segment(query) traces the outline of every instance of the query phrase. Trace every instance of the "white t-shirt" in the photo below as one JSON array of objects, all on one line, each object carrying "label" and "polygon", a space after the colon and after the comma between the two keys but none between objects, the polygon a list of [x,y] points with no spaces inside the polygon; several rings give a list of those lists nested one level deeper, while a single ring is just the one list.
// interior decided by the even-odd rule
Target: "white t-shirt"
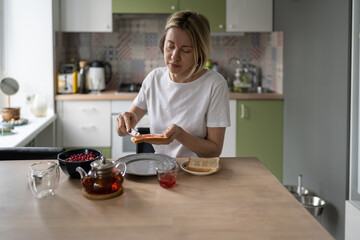
[{"label": "white t-shirt", "polygon": [[[167,67],[160,67],[150,72],[143,82],[139,94],[134,100],[134,104],[141,109],[147,110],[150,124],[150,133],[155,134],[162,134],[171,124],[175,124],[182,128],[189,133],[200,138],[206,138],[207,134],[207,127],[230,127],[229,96],[227,83],[220,73],[210,70],[194,81],[186,83],[177,83],[171,80],[169,76],[169,71]],[[179,142],[175,140],[168,145],[153,145],[156,153],[161,153],[173,157],[188,157],[197,155]]]}]

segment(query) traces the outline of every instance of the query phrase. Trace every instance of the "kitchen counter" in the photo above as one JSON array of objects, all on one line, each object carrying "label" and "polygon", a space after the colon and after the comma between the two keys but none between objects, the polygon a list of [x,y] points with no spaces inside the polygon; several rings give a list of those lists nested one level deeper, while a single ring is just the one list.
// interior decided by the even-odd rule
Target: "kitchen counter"
[{"label": "kitchen counter", "polygon": [[21,147],[25,146],[33,139],[42,131],[56,120],[56,114],[49,114],[44,117],[36,117],[32,115],[26,116],[22,116],[22,118],[27,119],[28,123],[24,125],[19,126],[15,126],[12,132],[15,134],[11,135],[0,136],[0,147]]},{"label": "kitchen counter", "polygon": [[[118,92],[114,91],[104,91],[104,92],[93,94],[92,93],[86,94],[59,94],[55,96],[55,100],[58,101],[74,101],[80,100],[78,101],[93,100],[133,100],[137,95],[137,93]],[[240,93],[230,92],[229,94],[229,98],[232,99],[269,99],[267,100],[276,99],[283,99],[283,94],[271,93],[263,93],[259,94],[255,93]]]},{"label": "kitchen counter", "polygon": [[[59,186],[54,197],[47,199],[35,199],[27,184],[27,166],[38,160],[10,161],[0,161],[0,187],[2,194],[0,205],[1,212],[0,225],[0,239],[84,239],[91,240],[120,238],[129,239],[229,239],[334,239],[320,224],[283,186],[265,167],[257,158],[221,158],[221,170],[210,176],[192,176],[180,169],[176,187],[172,189],[165,189],[160,187],[155,176],[149,177],[127,176],[124,182],[124,193],[118,197],[106,200],[90,200],[84,197],[81,192],[82,187],[79,179],[70,179],[61,172]],[[185,158],[177,160],[182,163]]]}]

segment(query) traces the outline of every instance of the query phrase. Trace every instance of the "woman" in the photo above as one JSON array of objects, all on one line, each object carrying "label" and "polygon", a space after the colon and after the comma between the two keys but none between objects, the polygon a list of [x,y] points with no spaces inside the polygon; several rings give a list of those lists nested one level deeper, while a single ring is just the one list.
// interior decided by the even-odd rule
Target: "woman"
[{"label": "woman", "polygon": [[128,110],[117,117],[117,133],[121,136],[127,135],[143,116],[148,112],[150,124],[150,132],[156,134],[162,134],[169,139],[161,144],[155,141],[148,141],[154,145],[155,153],[160,153],[175,157],[215,157],[221,154],[223,145],[225,130],[230,125],[228,87],[224,78],[217,72],[204,68],[210,54],[211,43],[209,22],[205,16],[191,11],[183,11],[172,14],[166,24],[164,34],[160,41],[160,48],[163,54],[166,67],[157,68],[150,72],[143,82],[139,93]]}]

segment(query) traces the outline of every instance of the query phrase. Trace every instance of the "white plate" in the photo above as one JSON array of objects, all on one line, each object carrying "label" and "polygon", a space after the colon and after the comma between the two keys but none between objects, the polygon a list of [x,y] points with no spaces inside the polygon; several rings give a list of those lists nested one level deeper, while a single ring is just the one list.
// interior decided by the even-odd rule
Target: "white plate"
[{"label": "white plate", "polygon": [[141,176],[152,176],[157,175],[156,171],[156,167],[157,167],[163,164],[176,163],[177,161],[173,158],[169,156],[163,154],[145,153],[140,153],[138,154],[134,154],[128,155],[124,157],[119,158],[118,160],[125,162],[127,167],[126,174],[136,175]]},{"label": "white plate", "polygon": [[186,161],[184,162],[180,165],[181,169],[190,174],[200,176],[210,175],[215,173],[219,171],[220,169],[220,167],[217,171],[209,172],[201,172],[193,171],[186,169],[188,162],[189,161]]}]

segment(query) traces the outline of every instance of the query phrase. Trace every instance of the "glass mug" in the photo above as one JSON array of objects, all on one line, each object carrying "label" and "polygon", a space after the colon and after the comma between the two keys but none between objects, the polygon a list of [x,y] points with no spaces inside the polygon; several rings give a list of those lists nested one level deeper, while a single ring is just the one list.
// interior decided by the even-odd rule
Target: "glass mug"
[{"label": "glass mug", "polygon": [[58,186],[60,175],[59,164],[51,161],[44,162],[37,162],[31,165],[28,170],[28,182],[31,190],[33,194],[36,198],[45,198],[53,196]]},{"label": "glass mug", "polygon": [[157,177],[158,177],[158,181],[161,187],[166,188],[171,188],[175,187],[176,183],[177,175],[179,169],[179,165],[176,163],[172,163],[168,164],[164,164],[160,166],[156,167]]}]

